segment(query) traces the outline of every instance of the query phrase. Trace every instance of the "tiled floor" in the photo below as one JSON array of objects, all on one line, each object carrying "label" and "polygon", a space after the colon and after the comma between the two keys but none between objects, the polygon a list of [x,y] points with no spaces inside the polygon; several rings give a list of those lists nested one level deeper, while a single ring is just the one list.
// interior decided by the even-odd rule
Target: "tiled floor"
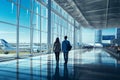
[{"label": "tiled floor", "polygon": [[57,66],[55,59],[54,54],[41,55],[42,56],[32,57],[24,59],[13,60],[4,62],[0,62],[0,80],[120,80],[120,61],[113,58],[106,52],[101,49],[94,49],[92,50],[86,50],[88,51],[79,50],[71,51],[69,54],[69,61],[67,65],[64,64],[63,55],[61,52],[60,58],[60,62]]}]

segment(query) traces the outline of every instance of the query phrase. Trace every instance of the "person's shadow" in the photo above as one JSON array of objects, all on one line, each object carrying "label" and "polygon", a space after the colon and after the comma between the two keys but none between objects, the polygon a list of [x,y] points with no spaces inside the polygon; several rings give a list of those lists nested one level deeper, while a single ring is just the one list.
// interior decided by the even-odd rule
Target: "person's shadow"
[{"label": "person's shadow", "polygon": [[55,73],[53,76],[53,79],[51,80],[61,80],[60,74],[59,71],[59,64],[56,64]]},{"label": "person's shadow", "polygon": [[62,76],[60,76],[59,64],[56,64],[55,73],[53,76],[52,80],[71,80],[68,75],[68,71],[67,64],[64,64],[64,75]]},{"label": "person's shadow", "polygon": [[68,71],[67,64],[64,64],[64,71],[63,80],[69,80]]}]

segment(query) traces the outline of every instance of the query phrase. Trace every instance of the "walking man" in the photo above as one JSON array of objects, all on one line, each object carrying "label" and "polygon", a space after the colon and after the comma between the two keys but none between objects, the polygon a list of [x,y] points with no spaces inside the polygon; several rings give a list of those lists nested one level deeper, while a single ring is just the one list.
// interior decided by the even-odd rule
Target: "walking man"
[{"label": "walking man", "polygon": [[62,52],[63,50],[65,64],[67,64],[68,60],[68,54],[72,47],[70,43],[67,39],[67,36],[65,36],[64,39],[64,41],[62,41]]}]

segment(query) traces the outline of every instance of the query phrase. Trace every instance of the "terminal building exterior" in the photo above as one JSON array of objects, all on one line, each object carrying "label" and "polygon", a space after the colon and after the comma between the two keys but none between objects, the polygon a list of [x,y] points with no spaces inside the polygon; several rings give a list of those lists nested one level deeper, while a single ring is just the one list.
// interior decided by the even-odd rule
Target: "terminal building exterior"
[{"label": "terminal building exterior", "polygon": [[120,41],[120,28],[117,28],[117,39],[119,39]]},{"label": "terminal building exterior", "polygon": [[95,37],[95,43],[101,43],[102,41],[102,30],[96,30]]}]

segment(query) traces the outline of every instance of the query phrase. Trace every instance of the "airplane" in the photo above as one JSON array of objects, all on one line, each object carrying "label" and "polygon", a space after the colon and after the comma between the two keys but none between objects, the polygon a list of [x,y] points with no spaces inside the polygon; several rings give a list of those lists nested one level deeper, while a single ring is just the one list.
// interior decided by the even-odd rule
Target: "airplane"
[{"label": "airplane", "polygon": [[92,49],[94,47],[86,43],[79,43],[79,47],[83,49]]},{"label": "airplane", "polygon": [[81,46],[81,48],[85,49],[84,48],[90,49],[95,48],[102,48],[104,46],[102,44],[98,43],[82,43]]},{"label": "airplane", "polygon": [[88,44],[95,47],[93,48],[102,48],[104,46],[100,43],[92,43]]},{"label": "airplane", "polygon": [[[5,54],[9,54],[8,53],[13,51],[14,53],[16,51],[16,47],[12,45],[3,39],[0,39],[2,45],[1,46],[2,51],[3,50]],[[22,51],[29,51],[30,53],[30,45],[28,44],[21,44],[23,45],[19,45],[19,50]],[[40,51],[40,46],[34,45],[33,46],[33,52],[39,53]],[[43,52],[48,48],[42,48],[41,51]]]},{"label": "airplane", "polygon": [[88,44],[82,44],[82,48],[85,49],[92,49],[94,47],[92,45]]}]

